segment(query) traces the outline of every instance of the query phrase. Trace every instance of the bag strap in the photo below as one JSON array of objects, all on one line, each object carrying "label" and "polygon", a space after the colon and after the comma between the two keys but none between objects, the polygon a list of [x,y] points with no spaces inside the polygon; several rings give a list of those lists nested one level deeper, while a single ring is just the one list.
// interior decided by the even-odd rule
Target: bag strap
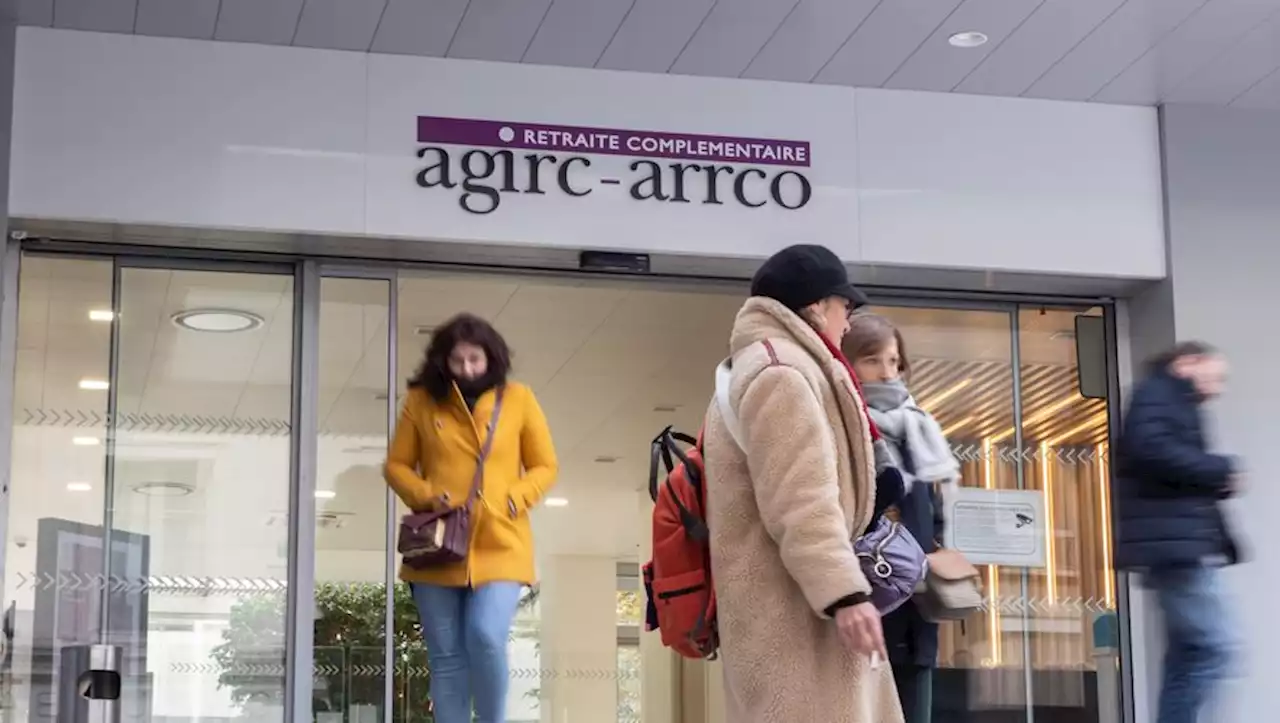
[{"label": "bag strap", "polygon": [[477,458],[476,470],[465,506],[469,511],[479,496],[482,489],[485,463],[490,453],[494,439],[496,435],[504,400],[505,386],[496,389],[496,398],[485,439],[482,445],[481,450]]},{"label": "bag strap", "polygon": [[[740,450],[745,451],[745,443],[739,419],[729,400],[731,376],[731,367],[727,364],[722,364],[716,367],[715,392],[718,407],[727,430]],[[776,366],[781,365],[771,340],[766,339],[762,341],[770,360],[769,366]]]}]

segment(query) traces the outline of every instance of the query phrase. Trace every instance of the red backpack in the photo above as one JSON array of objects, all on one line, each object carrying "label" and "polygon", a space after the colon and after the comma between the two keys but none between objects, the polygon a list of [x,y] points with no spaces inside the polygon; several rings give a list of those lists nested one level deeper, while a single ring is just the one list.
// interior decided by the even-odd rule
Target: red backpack
[{"label": "red backpack", "polygon": [[642,569],[647,600],[645,629],[660,632],[662,643],[688,659],[715,659],[719,645],[715,595],[712,583],[708,526],[706,520],[706,493],[701,434],[696,439],[667,427],[652,441],[649,490],[655,506],[652,516],[653,558]]}]

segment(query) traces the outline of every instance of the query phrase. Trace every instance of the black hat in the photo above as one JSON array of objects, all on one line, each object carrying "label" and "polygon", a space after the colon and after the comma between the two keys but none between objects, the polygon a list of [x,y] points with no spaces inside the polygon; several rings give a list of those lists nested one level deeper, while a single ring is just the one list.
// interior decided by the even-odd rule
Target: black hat
[{"label": "black hat", "polygon": [[846,267],[832,251],[820,245],[794,245],[776,253],[761,266],[752,280],[751,295],[771,298],[783,304],[792,311],[796,311],[827,298],[835,296],[847,299],[853,308],[868,304],[868,298],[849,281]]}]

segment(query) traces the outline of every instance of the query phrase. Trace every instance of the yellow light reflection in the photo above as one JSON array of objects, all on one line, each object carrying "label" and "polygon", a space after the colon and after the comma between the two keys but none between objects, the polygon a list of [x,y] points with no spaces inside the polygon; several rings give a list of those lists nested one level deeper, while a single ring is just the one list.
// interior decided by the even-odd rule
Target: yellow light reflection
[{"label": "yellow light reflection", "polygon": [[1095,446],[1095,452],[1100,489],[1099,491],[1102,540],[1104,568],[1104,577],[1103,582],[1105,603],[1110,610],[1115,608],[1115,588],[1114,571],[1112,565],[1112,537],[1110,501],[1111,488],[1109,476],[1109,466],[1107,458],[1108,448],[1107,442]]},{"label": "yellow light reflection", "polygon": [[923,409],[933,414],[936,407],[960,391],[972,384],[973,379],[964,379],[936,395],[928,398],[920,402],[919,406]]},{"label": "yellow light reflection", "polygon": [[1041,482],[1045,503],[1045,527],[1047,594],[1049,604],[1056,604],[1057,596],[1054,496],[1052,481],[1050,454],[1051,450],[1048,442],[1041,441],[1039,452],[1039,463]]},{"label": "yellow light reflection", "polygon": [[[991,647],[990,663],[994,666],[999,666],[1002,662],[1002,632],[1000,626],[999,584],[999,569],[997,565],[988,565],[988,621],[990,633]],[[983,438],[982,443],[982,466],[983,488],[989,490],[995,489],[995,482],[992,453],[993,443],[991,438]]]},{"label": "yellow light reflection", "polygon": [[1052,439],[1048,440],[1048,444],[1052,446],[1057,446],[1071,437],[1094,428],[1106,422],[1107,416],[1107,412],[1104,410],[1090,417],[1082,423],[1060,434]]},{"label": "yellow light reflection", "polygon": [[[1035,413],[1024,419],[1022,425],[1024,429],[1040,422],[1064,408],[1078,401],[1079,397],[1067,397],[1051,404],[1039,410]],[[992,443],[998,443],[1014,435],[1018,425],[1009,428],[992,438]]]},{"label": "yellow light reflection", "polygon": [[944,437],[949,437],[954,432],[964,427],[973,422],[977,418],[974,416],[969,416],[959,420],[947,427],[943,428],[942,432]]}]

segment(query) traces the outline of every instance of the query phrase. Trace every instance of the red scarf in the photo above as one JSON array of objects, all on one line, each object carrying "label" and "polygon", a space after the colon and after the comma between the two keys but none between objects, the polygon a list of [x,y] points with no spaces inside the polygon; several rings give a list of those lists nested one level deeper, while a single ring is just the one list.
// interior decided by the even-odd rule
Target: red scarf
[{"label": "red scarf", "polygon": [[865,401],[860,381],[847,358],[839,347],[832,342],[824,333],[817,333],[832,354],[847,370],[858,393],[859,399],[868,423],[870,433],[873,443],[881,439],[880,431],[871,417]]}]

